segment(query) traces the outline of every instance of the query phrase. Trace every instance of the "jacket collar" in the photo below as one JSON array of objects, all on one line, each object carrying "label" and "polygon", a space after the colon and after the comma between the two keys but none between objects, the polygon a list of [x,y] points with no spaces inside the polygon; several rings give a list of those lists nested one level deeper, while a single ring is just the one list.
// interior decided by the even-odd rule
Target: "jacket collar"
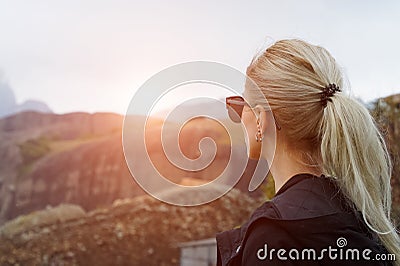
[{"label": "jacket collar", "polygon": [[[275,197],[283,193],[296,184],[306,179],[313,178],[317,178],[319,177],[312,174],[306,173],[300,173],[293,176],[286,181],[283,186],[279,189],[275,195]],[[324,177],[324,175],[321,175],[321,177]]]}]

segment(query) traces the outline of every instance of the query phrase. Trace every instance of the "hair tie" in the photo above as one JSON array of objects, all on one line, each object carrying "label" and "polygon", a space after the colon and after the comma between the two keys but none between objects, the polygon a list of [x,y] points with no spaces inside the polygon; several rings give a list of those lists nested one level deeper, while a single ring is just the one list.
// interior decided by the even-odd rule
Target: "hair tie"
[{"label": "hair tie", "polygon": [[333,96],[335,92],[341,92],[341,91],[337,85],[333,83],[332,83],[330,84],[329,84],[323,88],[322,87],[321,98],[321,102],[323,107],[325,108],[327,105],[327,101],[333,102],[332,101],[331,97]]}]

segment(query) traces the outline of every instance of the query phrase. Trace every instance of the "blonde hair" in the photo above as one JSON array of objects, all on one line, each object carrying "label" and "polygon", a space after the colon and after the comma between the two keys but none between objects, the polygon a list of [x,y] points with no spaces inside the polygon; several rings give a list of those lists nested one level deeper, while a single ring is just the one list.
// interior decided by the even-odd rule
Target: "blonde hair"
[{"label": "blonde hair", "polygon": [[[391,199],[391,190],[390,181],[392,166],[384,140],[368,110],[360,103],[343,93],[344,80],[340,67],[326,49],[312,45],[300,40],[281,40],[272,45],[263,53],[253,59],[247,70],[248,77],[254,82],[266,97],[288,143],[296,149],[302,151],[304,158],[310,158],[309,162],[314,163],[321,172],[336,179],[343,193],[355,206],[362,214],[365,222],[370,229],[378,233],[380,239],[389,252],[396,254],[396,263],[400,266],[400,239],[390,219]],[[322,88],[332,83],[338,85],[343,92],[336,92],[324,108],[321,101]],[[259,104],[254,87],[246,87],[245,96],[251,104]]]}]

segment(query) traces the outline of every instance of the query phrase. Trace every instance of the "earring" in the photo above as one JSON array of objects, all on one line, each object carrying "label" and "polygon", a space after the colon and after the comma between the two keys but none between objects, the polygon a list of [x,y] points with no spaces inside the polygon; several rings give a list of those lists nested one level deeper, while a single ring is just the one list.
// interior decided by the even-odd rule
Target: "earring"
[{"label": "earring", "polygon": [[261,130],[259,120],[257,120],[257,132],[255,136],[256,142],[262,142],[262,141],[264,137],[264,136],[261,132]]}]

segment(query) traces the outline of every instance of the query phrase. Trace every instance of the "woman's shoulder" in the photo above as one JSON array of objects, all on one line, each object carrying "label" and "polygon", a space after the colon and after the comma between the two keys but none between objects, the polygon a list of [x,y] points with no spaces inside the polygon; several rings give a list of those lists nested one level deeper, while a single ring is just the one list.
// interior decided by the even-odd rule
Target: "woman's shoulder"
[{"label": "woman's shoulder", "polygon": [[353,213],[354,210],[342,194],[333,178],[322,176],[314,176],[310,174],[300,174],[292,177],[290,181],[283,187],[276,196],[269,201],[267,201],[254,211],[249,221],[256,220],[261,217],[280,220],[296,220],[313,218],[341,213]]}]

